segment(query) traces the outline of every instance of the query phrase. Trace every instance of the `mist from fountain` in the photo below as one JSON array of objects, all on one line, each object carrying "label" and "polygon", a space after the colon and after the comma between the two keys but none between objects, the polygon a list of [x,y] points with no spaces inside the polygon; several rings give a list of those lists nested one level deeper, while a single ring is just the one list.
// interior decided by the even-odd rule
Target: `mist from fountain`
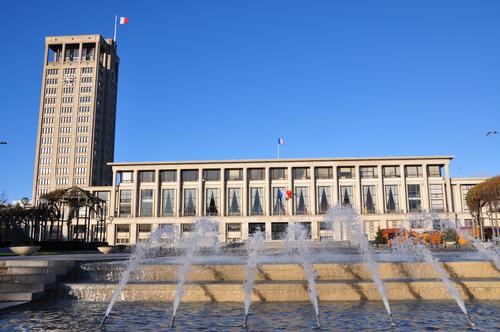
[{"label": "mist from fountain", "polygon": [[316,282],[317,274],[312,265],[311,251],[307,239],[311,236],[308,236],[308,231],[299,223],[295,222],[291,222],[288,226],[287,232],[284,239],[285,246],[291,247],[295,242],[298,246],[297,251],[299,260],[302,266],[308,282],[308,293],[316,314],[317,326],[320,326],[319,312],[318,297],[316,287]]},{"label": "mist from fountain", "polygon": [[246,267],[246,280],[244,284],[245,296],[244,304],[245,308],[244,325],[246,329],[247,326],[247,320],[251,303],[251,296],[253,288],[255,276],[259,262],[259,259],[262,254],[264,250],[265,242],[265,235],[261,230],[249,236],[245,244],[248,255]]},{"label": "mist from fountain", "polygon": [[200,248],[205,247],[219,250],[218,233],[217,224],[207,219],[199,219],[195,226],[195,231],[182,241],[186,244],[186,250],[182,265],[177,272],[178,281],[176,289],[176,292],[173,303],[172,318],[171,316],[170,326],[174,328],[176,314],[181,300],[184,293],[184,287],[187,275],[191,269],[195,256],[200,249]]},{"label": "mist from fountain", "polygon": [[363,230],[363,222],[357,212],[352,207],[348,206],[337,205],[337,206],[330,208],[327,214],[327,223],[331,223],[332,227],[340,227],[344,224],[347,228],[347,233],[353,244],[358,246],[364,261],[370,272],[373,280],[381,296],[383,303],[391,321],[391,325],[395,325],[388,299],[384,283],[380,277],[379,266],[374,258],[371,246]]},{"label": "mist from fountain", "polygon": [[500,271],[500,257],[499,253],[495,249],[495,244],[492,240],[490,243],[490,247],[486,247],[484,243],[474,237],[468,230],[462,229],[458,227],[456,223],[447,219],[443,219],[439,221],[441,225],[441,230],[445,230],[450,229],[452,230],[469,242],[473,244],[473,245],[482,256],[494,263],[496,269]]},{"label": "mist from fountain", "polygon": [[105,322],[109,315],[118,297],[122,292],[124,288],[127,284],[129,280],[132,273],[137,270],[146,255],[153,245],[158,243],[166,231],[162,228],[158,228],[149,235],[148,239],[144,242],[139,242],[136,246],[134,251],[131,255],[124,271],[119,282],[112,295],[104,316],[102,320],[100,325],[102,326]]},{"label": "mist from fountain", "polygon": [[[423,258],[424,261],[432,266],[439,276],[445,287],[448,293],[455,301],[465,316],[469,325],[474,326],[461,295],[450,279],[447,273],[441,265],[439,260],[433,256],[429,248],[425,245],[421,243],[415,243],[415,239],[410,236],[406,239],[402,236],[406,233],[402,231],[394,242],[392,248],[394,252],[406,258],[410,258],[414,259]],[[429,224],[434,220],[438,220],[437,214],[433,213],[420,212],[412,215],[404,221],[401,228],[406,232],[410,232],[413,224],[418,225],[418,228],[430,228]]]}]

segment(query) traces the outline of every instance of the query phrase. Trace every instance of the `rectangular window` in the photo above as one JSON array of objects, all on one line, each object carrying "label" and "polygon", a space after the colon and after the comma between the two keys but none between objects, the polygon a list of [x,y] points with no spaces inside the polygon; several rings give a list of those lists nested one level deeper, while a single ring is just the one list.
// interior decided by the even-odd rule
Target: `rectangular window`
[{"label": "rectangular window", "polygon": [[471,188],[475,186],[474,184],[465,184],[461,186],[462,205],[464,213],[465,212],[469,212],[469,209],[466,202],[466,197],[468,192]]},{"label": "rectangular window", "polygon": [[373,166],[363,166],[365,167],[360,167],[360,172],[361,178],[377,178],[377,168]]},{"label": "rectangular window", "polygon": [[405,167],[405,171],[406,177],[422,177],[422,166],[418,165],[414,165],[416,166],[407,166]]},{"label": "rectangular window", "polygon": [[181,178],[183,182],[193,182],[198,181],[198,170],[182,170],[181,173]]},{"label": "rectangular window", "polygon": [[215,188],[206,188],[205,205],[205,215],[210,216],[218,216],[219,214],[219,189]]},{"label": "rectangular window", "polygon": [[206,181],[220,181],[220,170],[218,169],[206,169],[204,170],[203,171],[203,180]]},{"label": "rectangular window", "polygon": [[353,167],[338,167],[338,177],[342,179],[347,179],[354,178],[355,176],[355,168]]},{"label": "rectangular window", "polygon": [[228,223],[227,226],[227,232],[241,232],[241,224],[239,223]]},{"label": "rectangular window", "polygon": [[265,178],[265,169],[263,168],[256,168],[252,169],[248,169],[248,179],[251,180],[264,180]]},{"label": "rectangular window", "polygon": [[175,215],[174,210],[175,212],[175,189],[163,189],[162,192],[162,216],[166,217],[167,216],[173,216]]},{"label": "rectangular window", "polygon": [[133,172],[119,172],[118,175],[118,180],[117,182],[118,184],[123,183],[132,183]]},{"label": "rectangular window", "polygon": [[286,196],[284,187],[273,187],[273,215],[283,215],[286,213],[285,208],[286,201],[285,200]]},{"label": "rectangular window", "polygon": [[418,184],[410,184],[406,187],[408,187],[408,202],[409,212],[420,212],[421,210],[421,204],[420,185]]},{"label": "rectangular window", "polygon": [[383,166],[383,176],[387,178],[401,177],[400,176],[400,167],[398,166]]},{"label": "rectangular window", "polygon": [[316,179],[332,179],[333,177],[333,168],[331,167],[316,167],[315,170],[315,175]]},{"label": "rectangular window", "polygon": [[227,181],[241,181],[243,178],[243,170],[241,169],[227,169],[225,172],[225,176]]},{"label": "rectangular window", "polygon": [[184,189],[183,202],[183,215],[186,216],[195,216],[196,214],[197,200],[197,196],[196,189]]},{"label": "rectangular window", "polygon": [[162,170],[164,171],[160,171],[160,176],[161,182],[176,182],[176,176],[177,172],[174,170]]},{"label": "rectangular window", "polygon": [[442,166],[440,165],[429,165],[428,168],[428,177],[441,177],[442,175]]},{"label": "rectangular window", "polygon": [[125,244],[129,243],[130,229],[130,225],[126,224],[119,224],[117,225],[116,226],[116,243],[119,244]]},{"label": "rectangular window", "polygon": [[120,190],[119,201],[119,216],[122,217],[130,217],[131,215],[132,190]]},{"label": "rectangular window", "polygon": [[282,240],[285,236],[287,232],[288,227],[288,223],[286,222],[273,222],[271,225],[271,236],[272,240]]},{"label": "rectangular window", "polygon": [[438,212],[444,212],[445,209],[444,204],[443,186],[440,184],[429,184],[430,204],[431,211]]},{"label": "rectangular window", "polygon": [[255,215],[259,216],[264,214],[263,211],[263,205],[264,197],[263,195],[264,189],[260,187],[251,187],[250,190],[250,215],[255,216]]},{"label": "rectangular window", "polygon": [[396,185],[386,185],[385,188],[385,202],[386,212],[391,213],[399,212],[399,197],[398,186]]},{"label": "rectangular window", "polygon": [[317,191],[317,209],[319,214],[324,214],[327,212],[331,205],[331,187],[327,186],[318,186]]},{"label": "rectangular window", "polygon": [[270,171],[272,180],[286,180],[288,175],[287,173],[288,169],[286,168],[271,168]]},{"label": "rectangular window", "polygon": [[292,169],[292,173],[293,179],[310,179],[310,168],[302,167],[295,167],[293,168]]},{"label": "rectangular window", "polygon": [[151,233],[152,225],[150,224],[138,224],[137,227],[137,233],[138,231],[137,238],[137,242],[141,243],[142,242],[147,242]]},{"label": "rectangular window", "polygon": [[153,189],[142,189],[141,192],[140,205],[140,209],[139,213],[140,217],[152,217],[153,215]]},{"label": "rectangular window", "polygon": [[227,200],[228,208],[228,215],[231,216],[240,216],[241,214],[241,189],[239,188],[228,188],[228,196]]},{"label": "rectangular window", "polygon": [[339,191],[339,203],[344,206],[351,206],[354,204],[353,197],[353,187],[351,186],[340,186]]},{"label": "rectangular window", "polygon": [[150,183],[155,181],[155,171],[140,171],[139,174],[139,179],[140,183]]},{"label": "rectangular window", "polygon": [[363,186],[363,212],[371,214],[376,213],[376,191],[375,186],[371,185],[367,185]]},{"label": "rectangular window", "polygon": [[302,215],[309,214],[309,202],[308,187],[295,187],[294,190],[294,214],[297,215]]}]

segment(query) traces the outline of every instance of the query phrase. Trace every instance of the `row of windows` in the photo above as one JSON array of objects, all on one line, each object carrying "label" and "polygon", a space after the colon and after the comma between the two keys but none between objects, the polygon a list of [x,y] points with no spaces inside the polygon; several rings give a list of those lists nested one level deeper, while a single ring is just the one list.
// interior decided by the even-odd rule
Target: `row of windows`
[{"label": "row of windows", "polygon": [[57,85],[57,80],[58,82],[57,78],[47,78],[46,81],[46,85],[48,86]]},{"label": "row of windows", "polygon": [[58,74],[58,69],[47,69],[46,74],[48,76],[54,76]]},{"label": "row of windows", "polygon": [[52,152],[52,148],[48,147],[43,147],[41,148],[40,149],[40,154],[51,154]]},{"label": "row of windows", "polygon": [[[296,186],[293,191],[286,191],[285,187],[271,187],[272,198],[271,215],[288,215],[286,199],[292,199],[293,215],[307,215],[313,213],[310,206],[310,188],[306,186]],[[384,185],[384,209],[378,208],[376,185],[363,185],[362,190],[362,213],[366,214],[379,213],[401,213],[399,187],[398,185]],[[205,188],[203,216],[221,216],[220,201],[220,188]],[[198,216],[198,189],[192,188],[184,188],[180,209],[183,216]],[[249,187],[248,210],[249,215],[264,215],[265,205],[264,187]],[[240,216],[242,212],[242,188],[227,188],[225,214],[229,216]],[[175,216],[178,209],[176,203],[176,189],[161,189],[160,216]],[[318,214],[324,214],[333,205],[332,186],[317,186],[316,191],[316,210]],[[147,217],[153,217],[154,189],[140,189],[138,216]],[[430,198],[430,210],[442,213],[445,209],[443,186],[439,184],[434,184],[429,186]],[[408,212],[420,212],[422,208],[420,188],[420,184],[408,184],[407,188]],[[119,199],[119,216],[130,216],[132,203],[132,190],[120,190]],[[348,206],[354,205],[353,186],[339,186],[338,203]]]},{"label": "row of windows", "polygon": [[[203,176],[203,181],[220,181],[221,173],[221,169],[204,169],[202,174]],[[243,169],[225,169],[225,181],[236,181],[243,180]],[[315,167],[315,175],[317,179],[333,179],[333,167]],[[288,168],[270,168],[270,178],[273,180],[286,180],[288,177]],[[302,167],[294,167],[292,170],[292,179],[310,179],[310,168]],[[265,180],[265,168],[254,168],[248,169],[247,174],[249,180]],[[199,174],[199,170],[181,170],[181,180],[187,182],[198,181]],[[177,170],[164,170],[160,172],[160,182],[176,182],[177,174]],[[362,178],[377,178],[377,166],[369,167],[360,167],[360,174]],[[354,167],[338,167],[337,172],[339,178],[355,178]],[[400,177],[399,166],[382,166],[384,177]],[[406,177],[417,177],[422,176],[422,166],[405,166]],[[139,171],[139,182],[155,182],[154,176],[155,171]],[[441,177],[441,165],[428,165],[428,176],[433,177]],[[117,182],[132,182],[132,172],[123,171],[118,173],[119,178]]]},{"label": "row of windows", "polygon": [[52,87],[48,88],[46,88],[45,93],[48,96],[55,96],[56,94],[57,89]]}]

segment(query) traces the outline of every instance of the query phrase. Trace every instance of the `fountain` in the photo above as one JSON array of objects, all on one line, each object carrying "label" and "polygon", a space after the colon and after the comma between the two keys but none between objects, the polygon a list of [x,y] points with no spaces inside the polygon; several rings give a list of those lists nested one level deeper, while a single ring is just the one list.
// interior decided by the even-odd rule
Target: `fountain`
[{"label": "fountain", "polygon": [[294,222],[289,224],[285,238],[286,244],[291,245],[291,243],[296,241],[298,246],[298,256],[302,266],[308,282],[308,291],[310,299],[315,311],[316,316],[317,326],[321,327],[319,316],[318,296],[316,289],[316,273],[311,263],[312,261],[310,253],[310,249],[306,239],[310,237],[307,234],[307,230],[299,223]]},{"label": "fountain", "polygon": [[261,231],[259,231],[249,236],[249,237],[245,244],[247,249],[248,255],[246,267],[246,280],[244,284],[245,294],[245,299],[244,303],[245,307],[244,322],[244,327],[247,328],[247,320],[251,303],[251,295],[253,288],[254,280],[257,269],[257,266],[259,262],[259,257],[262,253],[264,249],[264,240],[265,234]]},{"label": "fountain", "polygon": [[495,264],[496,269],[500,271],[500,256],[496,250],[495,242],[493,241],[490,242],[490,248],[486,247],[484,243],[474,237],[469,231],[462,229],[456,225],[456,223],[450,220],[442,219],[440,221],[441,229],[446,231],[447,230],[451,230],[462,237],[474,246],[481,255]]},{"label": "fountain", "polygon": [[217,234],[217,225],[209,220],[205,219],[200,219],[195,225],[195,232],[185,239],[186,249],[186,253],[182,264],[177,273],[178,279],[175,296],[173,303],[173,308],[170,326],[174,327],[177,310],[184,292],[184,285],[186,281],[186,276],[189,272],[195,255],[201,247],[205,246],[209,248],[218,248]]},{"label": "fountain", "polygon": [[335,226],[334,222],[338,223],[337,227],[341,227],[341,225],[346,225],[348,233],[354,245],[358,246],[364,261],[370,270],[373,282],[375,283],[382,298],[382,300],[390,320],[392,326],[396,325],[394,322],[391,309],[388,300],[384,283],[380,277],[379,266],[373,256],[372,249],[368,240],[363,231],[363,222],[355,211],[349,206],[343,206],[339,205],[329,209],[327,216],[327,222],[331,223],[334,228]]},{"label": "fountain", "polygon": [[[423,257],[424,261],[432,266],[439,276],[445,287],[448,293],[455,301],[465,316],[470,326],[475,326],[466,308],[463,300],[455,286],[454,286],[447,273],[440,264],[439,260],[433,256],[429,248],[425,245],[421,243],[415,243],[415,240],[410,236],[405,240],[403,236],[404,232],[401,232],[398,238],[395,242],[396,244],[393,248],[396,253],[405,255],[408,257],[414,258]],[[402,228],[408,232],[411,230],[411,225],[418,224],[420,228],[429,228],[424,225],[438,219],[434,213],[428,213],[422,212],[410,216],[404,223]]]}]

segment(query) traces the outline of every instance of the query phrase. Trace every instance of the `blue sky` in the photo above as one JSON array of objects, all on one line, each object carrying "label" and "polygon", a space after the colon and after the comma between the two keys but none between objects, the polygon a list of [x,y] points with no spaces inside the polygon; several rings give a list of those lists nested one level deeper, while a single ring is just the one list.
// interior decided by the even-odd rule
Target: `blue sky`
[{"label": "blue sky", "polygon": [[0,145],[0,191],[5,190],[10,200],[31,195],[45,35],[98,34],[112,37],[114,14],[129,17],[129,24],[118,28],[118,50],[121,60],[118,98],[115,161],[128,161],[263,158],[276,158],[276,136],[284,136],[287,143],[281,150],[281,157],[335,157],[403,155],[453,155],[452,176],[488,176],[500,173],[500,135],[485,137],[489,129],[500,129],[500,1],[280,1],[190,0],[150,1],[49,1],[8,1],[1,2],[0,28],[4,35],[0,60],[3,65],[0,80],[1,117],[0,122],[0,140],[7,140],[9,145]]}]

